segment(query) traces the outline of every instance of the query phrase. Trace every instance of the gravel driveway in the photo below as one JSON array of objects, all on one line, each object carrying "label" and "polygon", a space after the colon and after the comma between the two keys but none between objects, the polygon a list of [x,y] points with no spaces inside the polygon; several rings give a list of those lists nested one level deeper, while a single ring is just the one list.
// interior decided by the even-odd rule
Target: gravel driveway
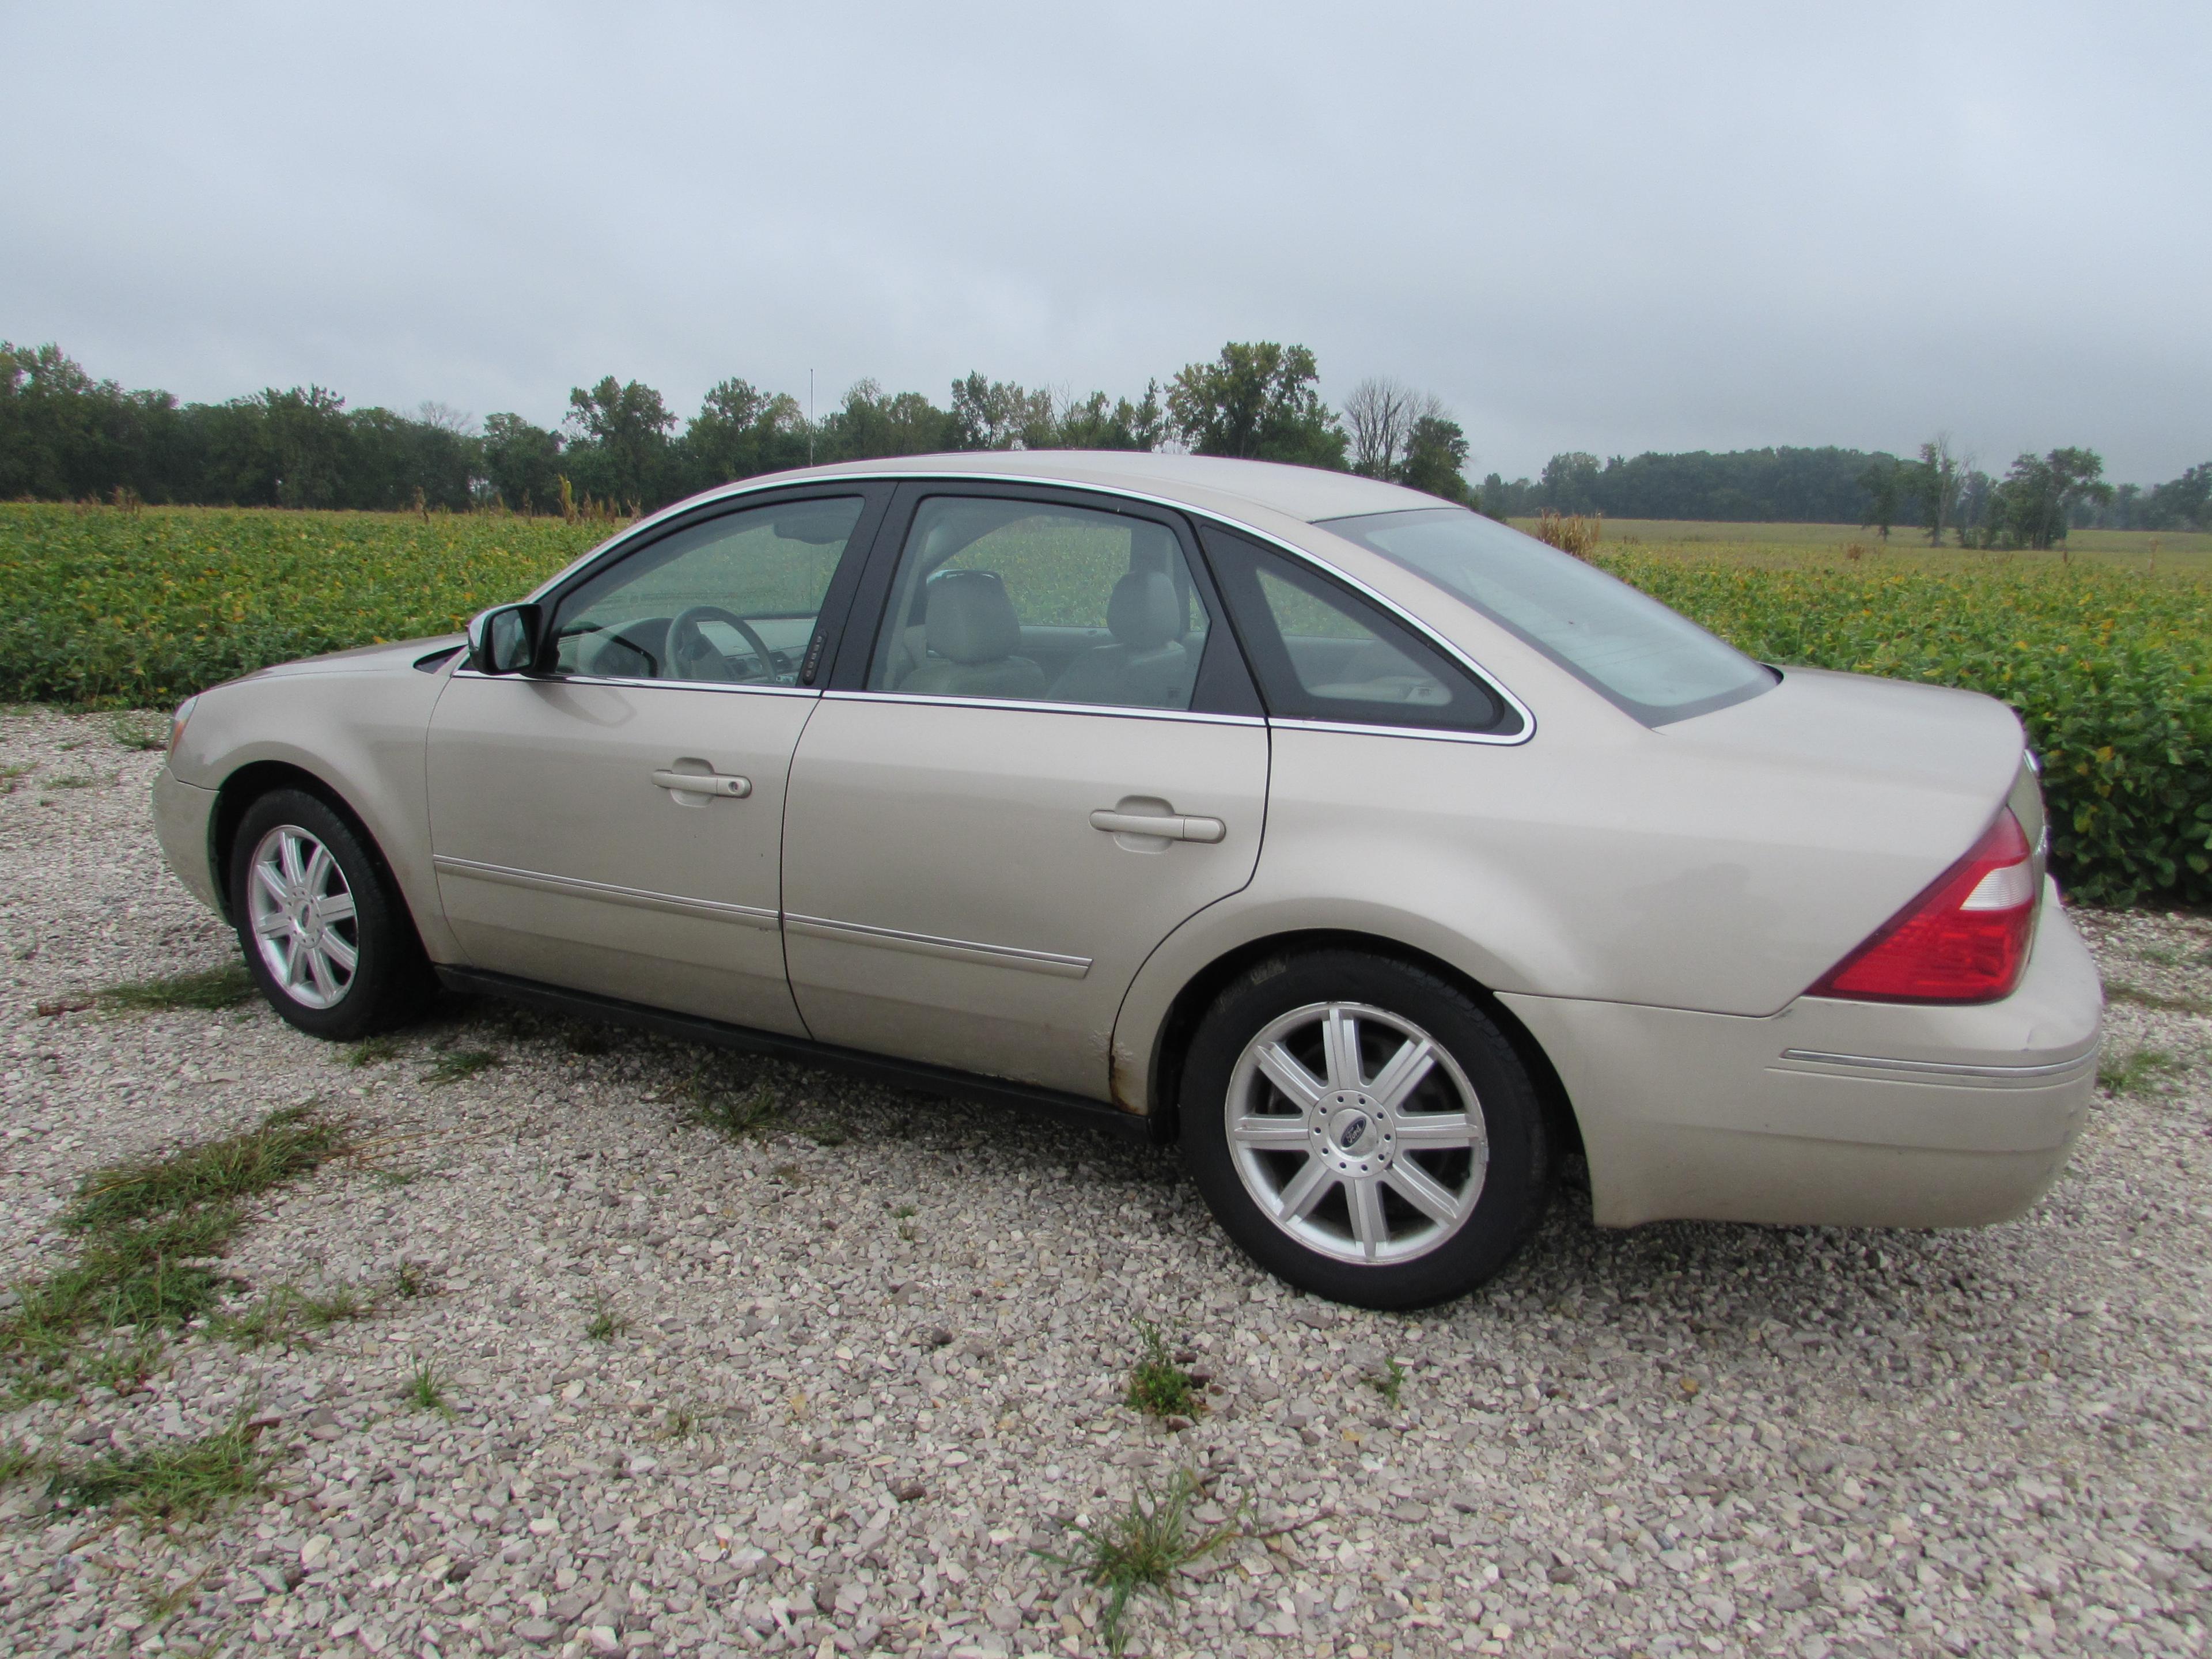
[{"label": "gravel driveway", "polygon": [[[1975,1233],[1924,1234],[1676,1224],[1600,1231],[1571,1187],[1521,1261],[1482,1294],[1415,1317],[1349,1312],[1287,1292],[1229,1249],[1166,1154],[1016,1116],[483,1005],[454,1006],[384,1049],[320,1045],[263,1011],[40,1013],[114,982],[220,965],[234,947],[158,864],[144,795],[160,757],[121,747],[105,718],[0,714],[0,769],[27,765],[0,801],[1,1274],[52,1271],[71,1247],[56,1218],[86,1173],[312,1102],[347,1124],[353,1152],[258,1204],[228,1256],[240,1310],[279,1288],[356,1290],[373,1310],[289,1345],[185,1333],[134,1390],[0,1406],[0,1439],[64,1462],[259,1421],[271,1484],[221,1519],[165,1527],[55,1509],[37,1477],[0,1487],[0,1648],[14,1652],[1071,1654],[1103,1651],[1098,1594],[1045,1556],[1190,1471],[1204,1484],[1193,1525],[1243,1529],[1129,1615],[1130,1652],[1173,1655],[2202,1653],[2212,1597],[2212,1261],[2211,923],[2134,912],[2087,919],[2113,994],[2106,1091],[2066,1177],[2025,1220]],[[1211,1383],[1195,1424],[1173,1428],[1121,1404],[1146,1321]],[[768,1121],[737,1136],[697,1121],[702,1103]],[[445,1408],[406,1397],[425,1374]]]}]

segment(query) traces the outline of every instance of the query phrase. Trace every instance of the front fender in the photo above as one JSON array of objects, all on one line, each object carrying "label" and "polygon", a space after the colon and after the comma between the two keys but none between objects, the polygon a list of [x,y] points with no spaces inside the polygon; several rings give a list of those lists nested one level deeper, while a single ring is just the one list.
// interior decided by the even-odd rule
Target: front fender
[{"label": "front fender", "polygon": [[184,785],[225,792],[251,768],[274,765],[302,772],[331,793],[357,818],[376,844],[409,906],[424,947],[434,962],[466,962],[443,916],[430,858],[426,776],[428,719],[450,671],[426,673],[406,668],[252,677],[203,692],[171,760],[171,769]]}]

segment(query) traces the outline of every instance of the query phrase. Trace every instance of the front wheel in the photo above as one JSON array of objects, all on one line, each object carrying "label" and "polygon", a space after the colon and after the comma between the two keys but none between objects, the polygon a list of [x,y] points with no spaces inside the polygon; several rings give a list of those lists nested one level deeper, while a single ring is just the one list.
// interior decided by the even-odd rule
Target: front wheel
[{"label": "front wheel", "polygon": [[1224,1230],[1261,1266],[1297,1286],[1337,1301],[1382,1310],[1425,1306],[1467,1292],[1498,1273],[1540,1219],[1549,1187],[1550,1151],[1537,1092],[1502,1031],[1470,997],[1437,976],[1399,962],[1348,951],[1321,951],[1257,964],[1225,988],[1197,1030],[1186,1064],[1181,1096],[1183,1157]]},{"label": "front wheel", "polygon": [[319,1037],[348,1042],[398,1024],[419,1012],[428,1000],[431,975],[402,900],[357,832],[325,802],[302,791],[286,789],[264,795],[246,811],[233,846],[229,874],[232,909],[249,973],[275,1010],[295,1027]]}]

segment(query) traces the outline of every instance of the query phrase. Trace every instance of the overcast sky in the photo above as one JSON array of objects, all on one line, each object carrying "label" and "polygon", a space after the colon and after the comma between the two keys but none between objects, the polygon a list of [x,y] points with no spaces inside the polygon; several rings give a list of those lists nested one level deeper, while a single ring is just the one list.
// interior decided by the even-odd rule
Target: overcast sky
[{"label": "overcast sky", "polygon": [[684,415],[725,375],[830,402],[862,375],[942,401],[962,374],[1133,395],[1233,337],[1310,344],[1332,400],[1370,373],[1434,390],[1465,424],[1480,473],[1532,474],[1551,453],[1832,443],[1903,450],[1942,428],[1995,471],[2023,448],[2097,447],[2116,479],[2159,480],[2212,457],[2211,5],[2159,4],[1628,4],[905,5],[113,5],[0,0],[0,338],[60,343],[94,374],[204,400],[312,380],[364,404],[560,416],[569,386],[610,373],[655,385]]}]

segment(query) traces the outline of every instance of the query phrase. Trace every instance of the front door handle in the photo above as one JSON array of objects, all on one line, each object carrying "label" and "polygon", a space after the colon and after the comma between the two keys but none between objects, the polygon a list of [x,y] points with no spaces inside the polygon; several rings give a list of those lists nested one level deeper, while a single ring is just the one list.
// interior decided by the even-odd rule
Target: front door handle
[{"label": "front door handle", "polygon": [[652,781],[656,786],[674,793],[707,795],[731,799],[744,799],[751,793],[752,785],[749,778],[740,775],[714,773],[688,773],[663,769],[653,771]]},{"label": "front door handle", "polygon": [[1091,811],[1089,820],[1094,829],[1109,834],[1146,836],[1164,839],[1211,844],[1220,843],[1225,837],[1226,825],[1218,818],[1189,815],[1134,813],[1101,809]]}]

